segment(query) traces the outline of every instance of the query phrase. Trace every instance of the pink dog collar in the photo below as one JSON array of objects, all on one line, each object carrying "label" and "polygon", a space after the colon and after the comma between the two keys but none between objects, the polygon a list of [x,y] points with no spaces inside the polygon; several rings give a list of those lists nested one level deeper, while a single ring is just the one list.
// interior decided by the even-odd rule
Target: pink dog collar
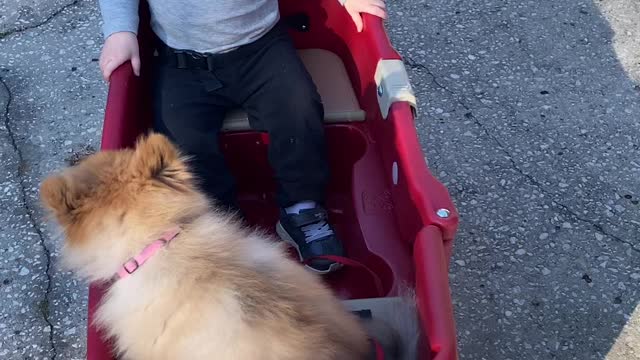
[{"label": "pink dog collar", "polygon": [[122,279],[127,277],[139,269],[144,263],[175,238],[180,232],[180,228],[173,228],[163,233],[161,237],[145,247],[139,254],[133,257],[123,264],[121,268],[118,270],[116,278]]}]

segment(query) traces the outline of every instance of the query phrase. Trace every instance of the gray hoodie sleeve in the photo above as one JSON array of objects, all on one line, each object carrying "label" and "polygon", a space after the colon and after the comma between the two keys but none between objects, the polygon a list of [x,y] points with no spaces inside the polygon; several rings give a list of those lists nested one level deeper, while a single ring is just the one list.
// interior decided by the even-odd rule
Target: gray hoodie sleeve
[{"label": "gray hoodie sleeve", "polygon": [[100,9],[102,14],[103,22],[103,34],[105,39],[112,34],[116,32],[132,32],[137,34],[139,22],[138,10],[139,4],[139,0],[99,0]]}]

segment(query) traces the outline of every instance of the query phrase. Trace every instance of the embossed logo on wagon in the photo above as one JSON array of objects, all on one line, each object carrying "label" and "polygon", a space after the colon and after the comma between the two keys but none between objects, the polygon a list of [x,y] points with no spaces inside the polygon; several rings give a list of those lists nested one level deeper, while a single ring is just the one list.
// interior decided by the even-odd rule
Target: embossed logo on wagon
[{"label": "embossed logo on wagon", "polygon": [[362,194],[362,199],[363,209],[365,213],[369,215],[382,214],[388,213],[392,211],[394,207],[393,204],[390,191],[388,190],[381,193],[372,193],[364,191]]}]

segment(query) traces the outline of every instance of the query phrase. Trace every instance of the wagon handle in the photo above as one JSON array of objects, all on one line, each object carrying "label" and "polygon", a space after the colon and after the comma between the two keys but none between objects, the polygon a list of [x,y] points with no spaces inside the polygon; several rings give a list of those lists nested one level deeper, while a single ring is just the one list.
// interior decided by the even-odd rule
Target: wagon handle
[{"label": "wagon handle", "polygon": [[423,227],[418,233],[414,245],[414,261],[416,272],[416,297],[419,315],[423,326],[422,330],[426,333],[428,341],[428,349],[422,349],[429,351],[433,360],[458,360],[456,341],[455,323],[448,278],[447,258],[443,244],[443,234],[439,227],[432,225]]}]

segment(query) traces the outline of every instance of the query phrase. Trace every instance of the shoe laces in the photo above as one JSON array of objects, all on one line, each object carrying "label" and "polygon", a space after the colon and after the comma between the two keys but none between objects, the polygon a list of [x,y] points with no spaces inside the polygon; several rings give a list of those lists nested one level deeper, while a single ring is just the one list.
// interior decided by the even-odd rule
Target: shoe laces
[{"label": "shoe laces", "polygon": [[306,242],[309,243],[314,241],[334,234],[333,230],[331,229],[329,225],[326,221],[322,220],[312,224],[304,226],[300,229],[304,232]]}]

